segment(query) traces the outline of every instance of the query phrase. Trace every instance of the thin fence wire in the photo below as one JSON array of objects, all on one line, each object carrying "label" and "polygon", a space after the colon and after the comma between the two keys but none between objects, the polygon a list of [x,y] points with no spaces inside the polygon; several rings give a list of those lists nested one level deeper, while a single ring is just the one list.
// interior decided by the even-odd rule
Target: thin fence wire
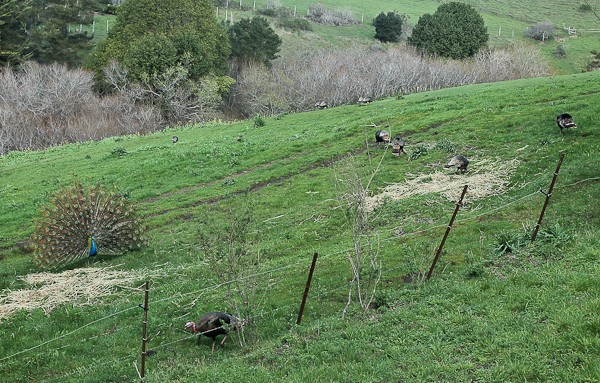
[{"label": "thin fence wire", "polygon": [[[308,258],[294,262],[294,263],[271,269],[237,279],[230,280],[190,292],[180,293],[153,301],[153,305],[177,298],[182,298],[188,295],[211,291],[223,286],[246,279],[272,274],[298,266],[307,267]],[[72,335],[88,327],[121,314],[138,308],[138,306],[132,306],[92,321],[81,326],[76,329],[34,346],[9,355],[0,359],[0,363],[35,350],[54,342]],[[538,190],[502,205],[479,214],[467,217],[457,220],[457,224],[479,218],[483,216],[497,212],[540,193]],[[45,351],[57,351],[75,345],[84,343],[103,335],[101,334],[95,334],[85,339]],[[416,236],[437,229],[446,227],[448,225],[443,224],[403,234],[403,237],[408,236]],[[270,314],[274,314],[288,308],[295,307],[297,303],[293,303],[288,305],[265,311],[259,315],[256,315],[252,318],[261,318]],[[348,252],[353,249],[348,248],[322,256],[321,255],[319,264],[321,268],[324,261]],[[565,189],[587,182],[600,180],[600,176],[577,181],[570,184],[557,187],[558,190]],[[342,285],[325,291],[321,290],[317,293],[321,297],[325,297],[336,291],[349,288],[348,286]],[[201,333],[197,333],[159,345],[153,349],[158,349],[199,335]],[[403,266],[387,270],[385,274],[400,270]],[[399,239],[395,237],[391,237],[382,239],[383,242]],[[83,368],[69,374],[82,373]],[[104,364],[94,365],[94,369]],[[51,381],[61,378],[61,377],[51,378]],[[197,266],[189,266],[186,270]],[[124,328],[130,328],[135,326],[133,325]],[[118,359],[121,360],[128,358],[127,357]],[[160,328],[158,334],[163,330]],[[71,375],[61,376],[66,377]]]}]

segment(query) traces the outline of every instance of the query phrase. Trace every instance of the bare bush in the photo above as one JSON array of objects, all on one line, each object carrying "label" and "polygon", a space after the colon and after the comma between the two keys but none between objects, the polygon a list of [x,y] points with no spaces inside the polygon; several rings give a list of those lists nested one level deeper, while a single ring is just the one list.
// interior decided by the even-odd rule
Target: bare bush
[{"label": "bare bush", "polygon": [[310,20],[317,23],[327,25],[336,26],[351,25],[360,23],[353,16],[352,12],[348,10],[331,10],[320,4],[319,4],[309,6],[309,11],[306,17]]},{"label": "bare bush", "polygon": [[343,167],[336,169],[335,181],[337,190],[339,194],[340,207],[344,212],[352,233],[353,249],[347,256],[352,276],[346,306],[343,312],[344,316],[354,298],[364,310],[371,308],[382,276],[382,262],[379,256],[381,247],[379,234],[373,227],[371,215],[372,211],[367,208],[367,198],[369,194],[369,186],[374,176],[380,168],[381,161],[366,183],[358,172],[352,157],[349,162]]},{"label": "bare bush", "polygon": [[525,31],[525,36],[537,40],[542,41],[546,40],[553,39],[555,34],[555,28],[552,24],[545,22],[540,22],[535,24],[528,27]]},{"label": "bare bush", "polygon": [[232,91],[230,105],[247,116],[256,114],[267,115],[285,112],[298,112],[312,109],[316,101],[325,100],[331,106],[355,103],[358,98],[367,96],[373,99],[476,83],[542,76],[548,72],[539,50],[520,45],[515,45],[509,48],[483,51],[473,58],[464,61],[431,58],[420,55],[411,47],[390,47],[386,49],[377,49],[366,47],[335,51],[305,52],[276,60],[270,69],[255,65],[239,69],[236,85]]},{"label": "bare bush", "polygon": [[121,94],[100,99],[92,91],[92,74],[79,69],[70,69],[59,64],[43,65],[28,61],[18,71],[7,66],[0,74],[0,153],[4,154],[12,150],[39,149],[70,142],[100,139],[105,137],[136,132],[146,132],[162,128],[163,124],[159,113],[152,107],[138,105],[129,95]]}]

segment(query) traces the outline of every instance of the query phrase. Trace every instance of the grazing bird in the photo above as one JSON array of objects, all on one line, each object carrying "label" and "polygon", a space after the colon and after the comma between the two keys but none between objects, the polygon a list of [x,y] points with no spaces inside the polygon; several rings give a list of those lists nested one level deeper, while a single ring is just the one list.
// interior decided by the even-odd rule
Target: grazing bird
[{"label": "grazing bird", "polygon": [[177,136],[173,136],[172,139],[172,143],[176,143],[178,142],[178,138]]},{"label": "grazing bird", "polygon": [[215,343],[217,335],[224,335],[224,337],[220,344],[223,345],[227,337],[229,327],[236,330],[242,328],[244,323],[242,319],[226,313],[220,312],[210,312],[205,314],[196,322],[190,321],[185,324],[185,328],[192,331],[194,333],[200,333],[197,342],[200,342],[201,335],[204,335],[213,339],[211,352],[214,352]]},{"label": "grazing bird", "polygon": [[388,131],[384,130],[377,130],[375,134],[376,142],[379,143],[381,142],[388,143],[390,142],[390,134]]},{"label": "grazing bird", "polygon": [[575,128],[578,126],[574,123],[573,119],[571,115],[567,113],[564,113],[557,116],[557,124],[561,130],[561,134],[564,128]]},{"label": "grazing bird", "polygon": [[455,167],[457,168],[457,172],[459,171],[462,173],[466,172],[469,161],[467,158],[461,155],[457,155],[452,158],[444,167],[446,168]]},{"label": "grazing bird", "polygon": [[365,105],[372,102],[372,99],[369,97],[359,97],[358,101],[356,102],[360,105]]},{"label": "grazing bird", "polygon": [[314,106],[318,109],[325,109],[330,106],[328,104],[326,101],[320,101],[322,102],[317,102]]},{"label": "grazing bird", "polygon": [[392,154],[396,156],[399,156],[401,152],[402,153],[407,154],[404,150],[405,143],[403,139],[401,137],[397,137],[393,140],[392,145]]}]

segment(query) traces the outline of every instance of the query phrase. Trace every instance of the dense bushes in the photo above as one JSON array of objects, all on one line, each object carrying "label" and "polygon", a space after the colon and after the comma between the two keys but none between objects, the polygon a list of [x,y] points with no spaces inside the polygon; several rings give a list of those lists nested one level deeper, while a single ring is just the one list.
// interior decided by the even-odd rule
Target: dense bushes
[{"label": "dense bushes", "polygon": [[401,16],[394,12],[389,12],[386,14],[382,12],[374,19],[373,23],[376,33],[374,37],[382,42],[398,42],[402,32],[402,28],[403,22],[406,16]]},{"label": "dense bushes", "polygon": [[333,26],[339,26],[357,24],[360,22],[354,18],[352,12],[348,10],[331,10],[320,4],[310,5],[308,14],[306,17],[310,20],[316,23]]},{"label": "dense bushes", "polygon": [[499,81],[520,78],[541,76],[547,73],[539,51],[518,45],[508,49],[483,51],[470,60],[438,60],[421,55],[414,49],[403,47],[395,47],[388,49],[353,48],[345,51],[299,53],[295,56],[275,61],[271,69],[256,65],[244,68],[239,74],[231,96],[230,105],[247,116],[258,114],[269,115],[291,111],[303,111],[312,109],[316,101],[326,100],[331,106],[353,103],[361,96],[377,98],[431,90],[473,83]]},{"label": "dense bushes", "polygon": [[120,93],[110,97],[98,98],[92,91],[92,74],[79,70],[71,70],[58,64],[42,65],[27,61],[19,71],[7,68],[0,72],[0,155],[12,150],[38,149],[59,144],[141,132],[146,132],[162,128],[163,123],[159,113],[155,108],[138,104],[132,94]]},{"label": "dense bushes", "polygon": [[473,56],[486,45],[489,37],[482,17],[473,7],[467,4],[456,2],[452,2],[440,5],[434,14],[425,14],[420,17],[413,30],[412,35],[408,38],[408,42],[420,51],[425,52],[431,55],[455,59],[464,59]]},{"label": "dense bushes", "polygon": [[555,33],[555,29],[553,25],[549,23],[545,22],[540,22],[535,24],[528,27],[525,31],[525,36],[537,40],[542,41],[554,38]]}]

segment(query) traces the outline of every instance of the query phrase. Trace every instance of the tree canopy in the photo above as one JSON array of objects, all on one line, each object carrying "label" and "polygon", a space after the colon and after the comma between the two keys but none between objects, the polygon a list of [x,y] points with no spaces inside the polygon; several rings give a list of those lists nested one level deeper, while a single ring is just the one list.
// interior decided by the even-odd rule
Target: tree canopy
[{"label": "tree canopy", "polygon": [[240,63],[247,63],[253,61],[259,62],[269,66],[271,61],[277,57],[276,55],[279,51],[282,42],[280,38],[269,25],[268,21],[264,17],[257,16],[251,19],[243,19],[229,27],[229,36],[232,47],[232,56]]},{"label": "tree canopy", "polygon": [[116,60],[128,68],[133,79],[140,79],[144,76],[163,73],[174,65],[180,64],[186,67],[190,78],[195,80],[210,74],[224,74],[226,69],[226,61],[230,53],[230,46],[225,28],[216,21],[214,3],[210,0],[180,0],[173,2],[167,2],[163,0],[128,0],[121,5],[117,14],[116,22],[107,39],[90,59],[90,65],[99,71],[111,60]]},{"label": "tree canopy", "polygon": [[438,56],[456,59],[464,59],[472,56],[487,44],[489,36],[482,17],[472,6],[457,2],[450,2],[440,6],[433,15],[425,14],[420,17],[412,32],[412,36],[408,38],[408,42],[419,50]]},{"label": "tree canopy", "polygon": [[394,12],[388,12],[386,15],[383,11],[374,19],[373,23],[376,31],[375,38],[383,42],[398,42],[401,34],[404,17]]},{"label": "tree canopy", "polygon": [[63,0],[5,0],[0,6],[0,64],[18,64],[24,60],[31,59],[41,63],[50,63],[55,62],[67,64],[74,66],[80,64],[84,57],[92,48],[91,37],[81,31],[77,31],[75,25],[92,23],[94,9],[97,4],[96,0],[67,1]]}]

